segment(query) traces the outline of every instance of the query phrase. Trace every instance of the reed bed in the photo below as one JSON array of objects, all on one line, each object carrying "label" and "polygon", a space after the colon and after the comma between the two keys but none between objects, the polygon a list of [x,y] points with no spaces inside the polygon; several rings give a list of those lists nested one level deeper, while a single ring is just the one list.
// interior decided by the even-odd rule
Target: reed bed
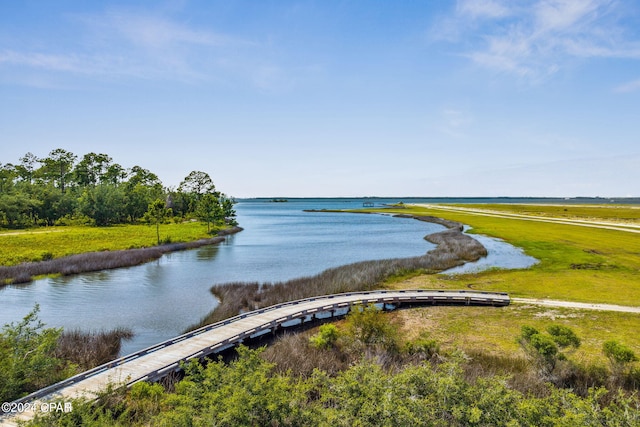
[{"label": "reed bed", "polygon": [[54,352],[54,356],[61,359],[69,361],[77,365],[80,371],[84,371],[105,363],[118,357],[121,347],[122,340],[131,339],[134,334],[130,329],[124,328],[118,328],[111,331],[85,332],[78,330],[65,331],[61,335],[58,340],[56,348]]},{"label": "reed bed", "polygon": [[408,215],[401,215],[424,221],[439,223],[449,228],[444,231],[428,235],[425,239],[437,245],[434,249],[421,256],[371,261],[358,262],[326,270],[317,275],[298,278],[283,282],[271,283],[247,282],[235,282],[219,285],[212,288],[212,292],[220,301],[218,307],[198,324],[193,326],[192,329],[232,317],[241,313],[288,301],[329,294],[371,290],[389,276],[403,272],[420,270],[436,272],[454,267],[469,261],[475,261],[487,254],[486,248],[476,240],[462,233],[462,224],[433,217],[416,217]]},{"label": "reed bed", "polygon": [[163,254],[188,249],[219,243],[225,240],[224,236],[241,231],[241,227],[235,227],[219,232],[216,237],[181,243],[171,243],[145,248],[110,251],[89,252],[37,262],[30,262],[17,265],[0,267],[0,285],[26,283],[32,281],[34,277],[46,275],[59,274],[64,276],[88,272],[134,266],[160,258]]}]

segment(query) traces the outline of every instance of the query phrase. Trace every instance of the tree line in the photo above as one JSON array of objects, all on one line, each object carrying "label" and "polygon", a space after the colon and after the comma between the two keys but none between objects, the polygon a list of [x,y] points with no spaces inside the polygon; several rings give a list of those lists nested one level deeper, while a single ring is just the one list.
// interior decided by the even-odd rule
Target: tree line
[{"label": "tree line", "polygon": [[179,219],[196,218],[209,224],[235,223],[234,200],[217,190],[210,176],[203,171],[191,171],[176,189],[164,187],[157,175],[138,165],[128,169],[117,163],[107,154],[91,152],[80,157],[69,151],[58,148],[41,158],[28,151],[16,164],[0,162],[0,227],[10,228],[78,224],[88,224],[100,226],[128,223],[148,222],[157,223],[171,216]]}]

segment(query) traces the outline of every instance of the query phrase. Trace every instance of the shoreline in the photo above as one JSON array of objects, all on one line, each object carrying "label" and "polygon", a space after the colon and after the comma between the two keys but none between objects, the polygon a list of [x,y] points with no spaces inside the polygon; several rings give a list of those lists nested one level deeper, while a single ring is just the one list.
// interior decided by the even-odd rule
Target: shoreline
[{"label": "shoreline", "polygon": [[426,235],[424,239],[437,246],[421,256],[357,262],[327,269],[317,274],[274,283],[248,282],[233,282],[217,285],[211,288],[211,292],[218,299],[219,304],[199,322],[188,328],[186,332],[196,329],[202,326],[229,318],[244,312],[258,309],[284,302],[312,297],[320,295],[372,290],[381,282],[387,278],[403,272],[419,270],[436,273],[477,260],[487,255],[487,250],[480,242],[465,234],[463,224],[435,217],[400,214],[393,217],[411,218],[422,221],[435,223],[445,226],[446,230]]},{"label": "shoreline", "polygon": [[22,263],[17,265],[0,267],[0,288],[10,285],[23,284],[33,281],[34,277],[60,274],[64,276],[77,274],[135,266],[155,260],[167,253],[196,248],[220,243],[225,240],[226,236],[240,232],[243,228],[235,226],[229,229],[222,230],[214,237],[187,242],[173,243],[142,248],[109,251],[87,252],[43,261]]}]

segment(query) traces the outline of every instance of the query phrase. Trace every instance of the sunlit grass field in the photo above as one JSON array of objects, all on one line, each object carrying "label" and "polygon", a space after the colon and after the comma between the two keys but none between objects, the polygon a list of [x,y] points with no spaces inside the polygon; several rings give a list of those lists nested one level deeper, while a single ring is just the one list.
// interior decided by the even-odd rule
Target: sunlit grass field
[{"label": "sunlit grass field", "polygon": [[637,333],[640,323],[640,314],[542,307],[522,304],[513,304],[509,307],[499,308],[473,307],[431,307],[403,310],[389,315],[402,319],[404,323],[403,335],[412,339],[425,329],[431,338],[436,340],[443,349],[462,349],[467,352],[479,351],[496,355],[502,354],[521,355],[521,349],[516,338],[521,332],[521,325],[529,325],[543,331],[551,324],[559,324],[571,327],[582,340],[581,346],[570,354],[571,359],[578,362],[606,364],[607,360],[602,353],[602,344],[608,340],[619,340],[634,349],[637,354],[640,350],[640,337]]},{"label": "sunlit grass field", "polygon": [[[157,241],[155,225],[119,225],[108,227],[68,226],[53,227],[19,231],[0,231],[0,265],[4,266],[15,265],[24,262],[35,261],[94,251],[115,250],[148,247],[156,245]],[[160,226],[160,240],[175,242],[184,242],[211,237],[207,232],[207,225],[199,222],[167,223]]]},{"label": "sunlit grass field", "polygon": [[[512,270],[492,270],[478,273],[457,275],[437,274],[412,275],[391,279],[384,285],[390,288],[469,289],[507,292],[513,297],[541,298],[582,302],[640,306],[640,234],[628,232],[508,218],[501,218],[417,207],[394,210],[398,213],[436,216],[460,222],[473,227],[470,232],[500,238],[520,248],[541,262],[528,269]],[[522,325],[530,325],[543,330],[551,323],[559,323],[573,328],[583,340],[582,346],[572,356],[573,360],[605,361],[601,351],[603,341],[615,339],[630,345],[636,352],[640,352],[640,314],[571,309],[561,309],[513,304],[505,308],[437,307],[405,311],[394,314],[403,318],[410,327],[409,331],[427,329],[433,337],[444,345],[464,349],[503,352],[520,352],[516,339]],[[567,210],[574,209],[574,218],[615,220],[617,211],[628,217],[640,209],[612,207],[586,207],[582,210],[568,205]],[[499,209],[513,213],[538,215],[540,206],[514,205],[491,205],[484,208]],[[557,217],[566,208],[559,206],[545,208],[549,216]]]},{"label": "sunlit grass field", "polygon": [[545,204],[464,204],[452,204],[451,206],[482,209],[507,213],[541,216],[569,219],[594,220],[635,223],[640,225],[640,206],[632,205],[567,205]]}]

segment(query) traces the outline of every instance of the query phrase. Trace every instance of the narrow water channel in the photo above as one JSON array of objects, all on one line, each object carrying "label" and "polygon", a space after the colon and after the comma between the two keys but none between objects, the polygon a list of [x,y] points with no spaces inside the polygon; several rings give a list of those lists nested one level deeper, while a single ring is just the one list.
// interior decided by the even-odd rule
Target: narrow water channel
[{"label": "narrow water channel", "polygon": [[45,279],[18,286],[8,286],[0,289],[0,324],[18,321],[38,303],[40,307],[40,318],[49,326],[86,330],[108,330],[119,326],[131,328],[136,336],[124,344],[122,354],[133,352],[177,335],[198,321],[218,305],[210,290],[213,285],[235,281],[275,282],[318,273],[325,269],[357,261],[416,256],[426,252],[434,246],[423,239],[425,235],[442,230],[442,226],[414,220],[383,215],[348,214],[320,212],[304,212],[305,209],[357,208],[362,206],[362,200],[303,199],[284,203],[275,203],[263,200],[241,201],[236,206],[238,221],[245,231],[229,237],[220,245],[168,254],[156,261],[139,266],[74,276]]}]

